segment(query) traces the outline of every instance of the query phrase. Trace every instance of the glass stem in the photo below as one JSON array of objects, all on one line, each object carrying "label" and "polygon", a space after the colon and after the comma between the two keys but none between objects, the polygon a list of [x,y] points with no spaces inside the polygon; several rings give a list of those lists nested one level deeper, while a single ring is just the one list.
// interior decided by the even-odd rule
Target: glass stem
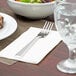
[{"label": "glass stem", "polygon": [[74,50],[69,50],[69,59],[74,60],[76,59],[76,49],[72,49]]}]

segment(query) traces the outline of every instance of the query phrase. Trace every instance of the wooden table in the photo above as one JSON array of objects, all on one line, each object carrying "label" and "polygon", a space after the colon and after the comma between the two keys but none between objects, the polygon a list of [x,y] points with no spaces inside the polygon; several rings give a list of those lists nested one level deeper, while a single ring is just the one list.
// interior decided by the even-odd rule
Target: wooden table
[{"label": "wooden table", "polygon": [[[59,61],[64,59],[68,57],[68,50],[66,46],[62,41],[61,43],[54,48],[52,52],[51,52],[46,56],[42,62],[36,65],[30,64],[29,63],[17,62],[16,63],[12,65],[8,65],[1,63],[0,64],[0,76],[76,76],[76,74],[70,75],[72,74],[65,74],[57,70],[56,66]],[[35,20],[28,19],[24,17],[20,16],[17,15],[13,13],[13,12],[8,6],[6,2],[8,0],[0,0],[0,9],[1,7],[0,11],[4,13],[8,14],[15,18],[18,24],[18,28],[17,28],[16,32],[7,38],[3,40],[0,41],[0,50],[1,50],[7,46],[8,45],[19,36],[30,27],[32,26],[35,27],[42,27],[42,26],[44,23],[46,19],[52,21],[53,21],[53,16],[51,16],[45,19]]]}]

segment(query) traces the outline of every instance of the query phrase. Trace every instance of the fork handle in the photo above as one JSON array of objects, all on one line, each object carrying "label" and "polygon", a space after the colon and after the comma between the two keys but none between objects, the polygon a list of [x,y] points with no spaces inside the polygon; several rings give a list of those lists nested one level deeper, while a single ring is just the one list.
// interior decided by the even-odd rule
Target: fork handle
[{"label": "fork handle", "polygon": [[41,37],[37,36],[36,37],[23,48],[16,54],[16,56],[23,57],[29,50],[38,40],[38,39]]}]

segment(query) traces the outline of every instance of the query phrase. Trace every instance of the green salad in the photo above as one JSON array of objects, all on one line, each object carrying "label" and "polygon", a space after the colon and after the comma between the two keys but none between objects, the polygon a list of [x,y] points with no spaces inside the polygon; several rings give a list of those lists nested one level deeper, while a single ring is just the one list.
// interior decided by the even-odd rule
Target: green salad
[{"label": "green salad", "polygon": [[17,1],[27,3],[43,3],[55,1],[56,0],[14,0]]},{"label": "green salad", "polygon": [[39,3],[41,3],[41,0],[19,0],[22,2],[27,2],[30,3],[28,2],[32,3],[36,3],[34,2]]}]

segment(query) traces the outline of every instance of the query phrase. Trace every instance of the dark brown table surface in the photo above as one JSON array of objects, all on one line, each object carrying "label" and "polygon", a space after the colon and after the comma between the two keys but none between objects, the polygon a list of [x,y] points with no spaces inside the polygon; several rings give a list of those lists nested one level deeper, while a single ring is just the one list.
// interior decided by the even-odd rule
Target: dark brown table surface
[{"label": "dark brown table surface", "polygon": [[[42,62],[36,65],[27,63],[19,62],[14,63],[16,64],[11,65],[7,65],[3,63],[0,63],[0,76],[76,76],[76,74],[66,74],[61,72],[57,70],[56,66],[58,62],[68,57],[68,50],[66,46],[62,41],[60,44],[55,47],[52,51],[52,52],[49,53],[44,59],[43,61],[42,59]],[[44,25],[45,20],[48,20],[53,21],[53,16],[48,17],[44,19],[37,20],[33,20],[25,18],[26,17],[19,16],[15,14],[14,13],[8,6],[7,4],[7,0],[0,0],[0,12],[8,14],[15,18],[18,24],[18,28],[17,28],[16,32],[7,38],[0,41],[0,50],[1,50],[7,46],[8,45],[19,36],[30,27],[32,26],[35,27],[42,27],[43,23]]]}]

